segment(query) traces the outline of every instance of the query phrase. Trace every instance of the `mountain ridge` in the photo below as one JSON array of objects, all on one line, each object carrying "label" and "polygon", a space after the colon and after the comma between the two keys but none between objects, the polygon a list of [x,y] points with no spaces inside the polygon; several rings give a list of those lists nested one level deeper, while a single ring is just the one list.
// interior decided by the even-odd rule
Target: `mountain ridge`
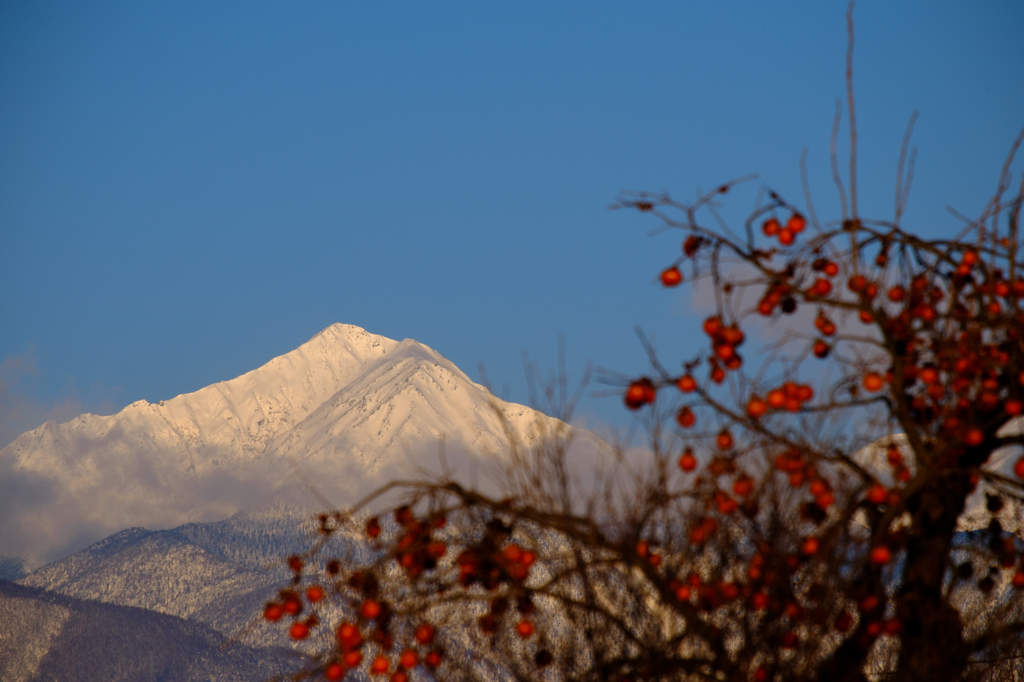
[{"label": "mountain ridge", "polygon": [[339,502],[414,463],[440,441],[478,453],[497,454],[507,440],[506,426],[528,443],[534,426],[549,419],[532,409],[498,400],[438,352],[409,338],[398,342],[351,325],[333,324],[297,348],[237,377],[155,403],[136,401],[113,416],[83,415],[62,424],[49,422],[20,436],[0,452],[0,474],[11,479],[16,489],[36,491],[15,502],[15,515],[0,521],[0,537],[6,552],[26,557],[32,567],[73,552],[124,527],[171,528],[184,523],[224,519],[297,481],[316,480]]}]

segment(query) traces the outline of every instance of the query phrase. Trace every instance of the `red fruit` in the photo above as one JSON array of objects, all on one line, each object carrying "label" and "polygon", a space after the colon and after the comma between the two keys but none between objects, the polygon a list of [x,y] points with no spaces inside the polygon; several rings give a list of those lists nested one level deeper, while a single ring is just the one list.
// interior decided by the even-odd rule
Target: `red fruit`
[{"label": "red fruit", "polygon": [[284,612],[293,616],[297,615],[301,612],[303,607],[301,602],[295,594],[290,594],[284,599],[283,608]]},{"label": "red fruit", "polygon": [[881,485],[876,483],[869,488],[866,496],[869,501],[874,504],[881,504],[885,502],[888,496],[886,489]]},{"label": "red fruit", "polygon": [[733,438],[728,431],[723,431],[716,437],[716,443],[719,448],[724,450],[732,448],[733,443]]},{"label": "red fruit", "polygon": [[402,654],[399,661],[400,666],[407,669],[411,669],[419,664],[419,658],[418,653],[410,649],[406,649]]},{"label": "red fruit", "polygon": [[783,228],[778,232],[778,236],[779,242],[783,245],[787,246],[792,244],[795,240],[795,236],[793,232],[787,228]]},{"label": "red fruit", "polygon": [[266,604],[264,611],[264,619],[271,622],[275,622],[281,619],[284,613],[284,611],[281,605],[273,602]]},{"label": "red fruit", "polygon": [[721,513],[727,515],[733,513],[738,507],[738,503],[724,492],[719,491],[715,496],[716,505]]},{"label": "red fruit", "polygon": [[892,287],[888,292],[888,296],[890,300],[894,302],[898,302],[903,300],[905,296],[905,290],[901,286],[897,285]]},{"label": "red fruit", "polygon": [[1015,416],[1021,413],[1024,408],[1024,404],[1022,401],[1015,399],[1010,399],[1005,402],[1004,407],[1005,412],[1010,416]]},{"label": "red fruit", "polygon": [[624,398],[627,408],[631,410],[636,410],[646,404],[653,403],[656,396],[656,390],[650,379],[644,377],[635,381],[628,387]]},{"label": "red fruit", "polygon": [[834,277],[838,274],[839,270],[838,265],[834,262],[829,261],[825,266],[823,270],[828,277]]},{"label": "red fruit", "polygon": [[984,434],[980,429],[974,428],[969,428],[964,437],[964,442],[968,445],[974,447],[980,445],[984,439]]},{"label": "red fruit", "polygon": [[891,553],[887,546],[879,545],[872,548],[869,555],[870,562],[879,565],[883,565],[888,563],[891,559]]},{"label": "red fruit", "polygon": [[808,556],[816,554],[820,547],[820,542],[817,538],[811,537],[806,539],[801,548],[802,553]]},{"label": "red fruit", "polygon": [[779,222],[774,218],[769,218],[763,223],[762,228],[764,234],[768,236],[773,236],[779,233],[781,226]]},{"label": "red fruit", "polygon": [[844,633],[848,631],[852,625],[853,621],[853,616],[849,613],[844,611],[837,618],[834,624],[834,629],[840,633]]},{"label": "red fruit", "polygon": [[747,410],[750,417],[757,419],[766,414],[768,410],[768,406],[766,402],[757,396],[752,396],[748,403]]},{"label": "red fruit", "polygon": [[523,618],[516,626],[516,631],[518,636],[525,639],[531,637],[534,632],[534,625],[528,620]]},{"label": "red fruit", "polygon": [[850,279],[847,286],[850,291],[855,292],[859,292],[865,289],[867,282],[866,278],[861,275],[856,275]]},{"label": "red fruit", "polygon": [[868,613],[874,611],[880,604],[879,600],[875,595],[870,595],[861,600],[858,606],[861,612]]},{"label": "red fruit", "polygon": [[714,349],[716,356],[723,360],[729,360],[735,356],[735,349],[732,345],[723,342],[714,344]]},{"label": "red fruit", "polygon": [[313,602],[318,602],[323,598],[324,594],[323,588],[315,585],[308,588],[307,587],[306,594],[308,601]]},{"label": "red fruit", "polygon": [[720,317],[714,316],[706,319],[703,325],[703,328],[706,334],[713,337],[719,334],[723,326]]},{"label": "red fruit", "polygon": [[378,519],[375,517],[367,521],[366,527],[366,532],[367,536],[371,538],[377,538],[380,534],[381,530]]},{"label": "red fruit", "polygon": [[740,497],[745,497],[753,491],[754,484],[753,480],[746,476],[741,476],[734,482],[733,489],[734,494]]},{"label": "red fruit", "polygon": [[753,678],[754,682],[768,682],[771,678],[771,672],[764,666],[759,666],[754,673]]},{"label": "red fruit", "polygon": [[303,560],[298,556],[293,555],[287,559],[288,565],[291,570],[295,572],[301,571],[303,567]]},{"label": "red fruit", "polygon": [[294,622],[289,631],[289,636],[295,640],[302,640],[307,638],[309,634],[309,626],[304,622]]},{"label": "red fruit", "polygon": [[687,449],[680,458],[678,463],[680,468],[685,472],[693,471],[697,465],[697,461],[691,450]]},{"label": "red fruit", "polygon": [[362,653],[358,651],[350,651],[345,653],[342,660],[344,665],[348,668],[357,668],[362,660]]},{"label": "red fruit", "polygon": [[813,347],[813,351],[814,355],[818,358],[823,359],[829,355],[831,349],[829,345],[825,342],[821,340],[817,340]]},{"label": "red fruit", "polygon": [[382,675],[387,673],[390,667],[390,664],[388,660],[385,656],[381,655],[376,658],[371,665],[370,669],[370,673],[374,675]]},{"label": "red fruit", "polygon": [[503,550],[503,555],[506,560],[512,563],[518,562],[522,555],[522,550],[517,544],[512,543]]},{"label": "red fruit", "polygon": [[663,285],[667,287],[675,287],[683,281],[683,276],[680,270],[675,265],[663,271],[660,275],[660,280]]},{"label": "red fruit", "polygon": [[769,604],[770,600],[767,594],[759,592],[752,596],[751,601],[752,607],[756,610],[764,610]]},{"label": "red fruit", "polygon": [[677,382],[677,386],[680,391],[686,393],[692,392],[697,389],[697,384],[695,380],[691,375],[687,374],[679,378]]},{"label": "red fruit", "polygon": [[799,635],[794,631],[788,631],[783,636],[781,642],[782,648],[789,649],[796,648],[799,642]]},{"label": "red fruit", "polygon": [[728,344],[734,346],[742,345],[745,339],[744,332],[736,326],[735,325],[723,329],[721,333],[723,340]]},{"label": "red fruit", "polygon": [[442,659],[442,654],[437,651],[429,651],[424,659],[424,664],[429,668],[434,669],[440,666]]},{"label": "red fruit", "polygon": [[882,389],[884,385],[882,377],[876,373],[871,372],[865,375],[862,382],[865,389],[871,392],[876,392]]},{"label": "red fruit", "polygon": [[377,618],[380,614],[382,610],[381,604],[377,601],[372,599],[367,599],[362,604],[360,608],[360,612],[363,618],[370,620]]},{"label": "red fruit", "polygon": [[684,407],[677,413],[676,420],[682,428],[689,428],[693,426],[695,422],[695,416],[692,410],[688,407]]},{"label": "red fruit", "polygon": [[324,677],[331,682],[338,682],[346,675],[345,667],[338,663],[331,663],[325,668]]},{"label": "red fruit", "polygon": [[696,253],[701,244],[701,239],[696,235],[689,235],[682,245],[682,250],[686,256],[691,257]]},{"label": "red fruit", "polygon": [[522,556],[521,561],[523,565],[528,567],[534,563],[536,559],[535,553],[530,551],[525,551]]},{"label": "red fruit", "polygon": [[436,633],[434,627],[428,623],[424,623],[416,630],[415,637],[418,642],[422,645],[429,645],[433,640]]},{"label": "red fruit", "polygon": [[1014,588],[1024,590],[1024,569],[1017,571],[1014,575],[1011,581]]},{"label": "red fruit", "polygon": [[795,212],[789,219],[785,228],[796,234],[802,232],[806,226],[806,219],[801,215]]},{"label": "red fruit", "polygon": [[390,682],[408,682],[409,678],[407,673],[399,670],[399,671],[394,672],[390,678]]},{"label": "red fruit", "polygon": [[1014,468],[1014,472],[1017,477],[1024,479],[1024,457],[1021,457],[1015,464]]},{"label": "red fruit", "polygon": [[821,297],[827,296],[832,290],[832,284],[827,279],[819,278],[814,283],[810,289],[809,292],[812,296]]}]

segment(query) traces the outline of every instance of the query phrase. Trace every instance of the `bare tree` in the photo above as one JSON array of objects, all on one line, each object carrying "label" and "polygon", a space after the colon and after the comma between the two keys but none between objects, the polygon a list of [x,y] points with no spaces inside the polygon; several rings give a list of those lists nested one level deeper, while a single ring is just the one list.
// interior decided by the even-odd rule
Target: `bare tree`
[{"label": "bare tree", "polygon": [[[447,475],[392,483],[354,507],[320,516],[322,537],[305,556],[289,558],[295,578],[264,611],[314,652],[294,677],[339,680],[350,674],[388,675],[393,682],[411,679],[632,680],[1020,680],[1024,647],[1024,541],[1006,528],[1024,496],[1024,434],[1006,425],[1024,411],[1024,282],[1018,234],[1024,183],[1012,194],[1010,165],[1022,137],[1015,141],[989,206],[954,239],[929,239],[908,231],[901,224],[912,179],[911,122],[899,156],[893,220],[868,220],[857,211],[851,15],[847,104],[851,125],[849,182],[841,182],[836,154],[840,106],[833,138],[833,172],[842,203],[842,220],[823,224],[813,209],[803,161],[805,195],[802,209],[766,186],[740,230],[724,222],[718,208],[741,179],[725,183],[691,203],[651,193],[623,194],[614,207],[634,209],[683,234],[682,253],[659,274],[666,288],[699,281],[713,293],[717,311],[703,323],[709,343],[671,371],[645,340],[653,371],[641,378],[601,374],[648,429],[651,446],[642,453],[612,448],[607,469],[592,475],[583,494],[569,454],[576,432],[563,422],[538,422],[544,436],[529,448],[511,430],[499,495],[488,495]],[[567,419],[575,403],[563,365],[543,392],[550,410]],[[957,532],[970,495],[984,494],[988,524],[973,532]],[[406,497],[386,515],[367,519],[364,506],[397,489]],[[739,352],[749,334],[767,341],[755,364]],[[989,467],[994,456],[1011,462],[1012,473]]]}]

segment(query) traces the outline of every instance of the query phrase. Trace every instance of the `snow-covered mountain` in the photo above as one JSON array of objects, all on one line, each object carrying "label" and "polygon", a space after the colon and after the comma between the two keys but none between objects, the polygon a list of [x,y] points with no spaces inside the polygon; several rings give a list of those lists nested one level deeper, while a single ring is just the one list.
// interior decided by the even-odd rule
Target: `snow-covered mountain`
[{"label": "snow-covered mountain", "polygon": [[15,493],[5,505],[0,534],[4,554],[26,557],[33,566],[68,554],[125,527],[170,528],[187,522],[219,520],[257,503],[281,487],[299,481],[315,481],[320,493],[338,505],[389,477],[407,473],[418,464],[438,471],[438,442],[443,437],[448,448],[478,454],[501,452],[508,439],[498,409],[520,437],[530,441],[532,428],[546,418],[531,409],[499,401],[440,354],[414,340],[394,341],[350,325],[334,324],[298,348],[242,376],[157,403],[137,401],[113,416],[82,415],[65,424],[47,423],[19,437],[0,452],[0,476]]}]

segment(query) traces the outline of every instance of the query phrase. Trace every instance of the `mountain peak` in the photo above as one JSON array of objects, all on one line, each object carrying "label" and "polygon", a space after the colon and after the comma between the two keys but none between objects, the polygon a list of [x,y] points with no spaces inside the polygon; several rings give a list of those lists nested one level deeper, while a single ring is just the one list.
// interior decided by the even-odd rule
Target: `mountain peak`
[{"label": "mountain peak", "polygon": [[542,416],[530,409],[497,401],[441,354],[411,338],[398,342],[353,325],[332,324],[298,347],[238,377],[155,403],[137,401],[113,416],[83,415],[61,425],[51,423],[22,435],[0,452],[0,464],[61,502],[23,515],[25,528],[0,526],[0,545],[35,561],[54,557],[55,547],[76,550],[75,544],[132,526],[164,528],[188,522],[224,518],[254,503],[297,475],[333,488],[342,504],[349,492],[374,487],[415,453],[437,448],[438,438],[465,445],[468,452],[495,452],[505,441],[507,423],[523,434]]}]

